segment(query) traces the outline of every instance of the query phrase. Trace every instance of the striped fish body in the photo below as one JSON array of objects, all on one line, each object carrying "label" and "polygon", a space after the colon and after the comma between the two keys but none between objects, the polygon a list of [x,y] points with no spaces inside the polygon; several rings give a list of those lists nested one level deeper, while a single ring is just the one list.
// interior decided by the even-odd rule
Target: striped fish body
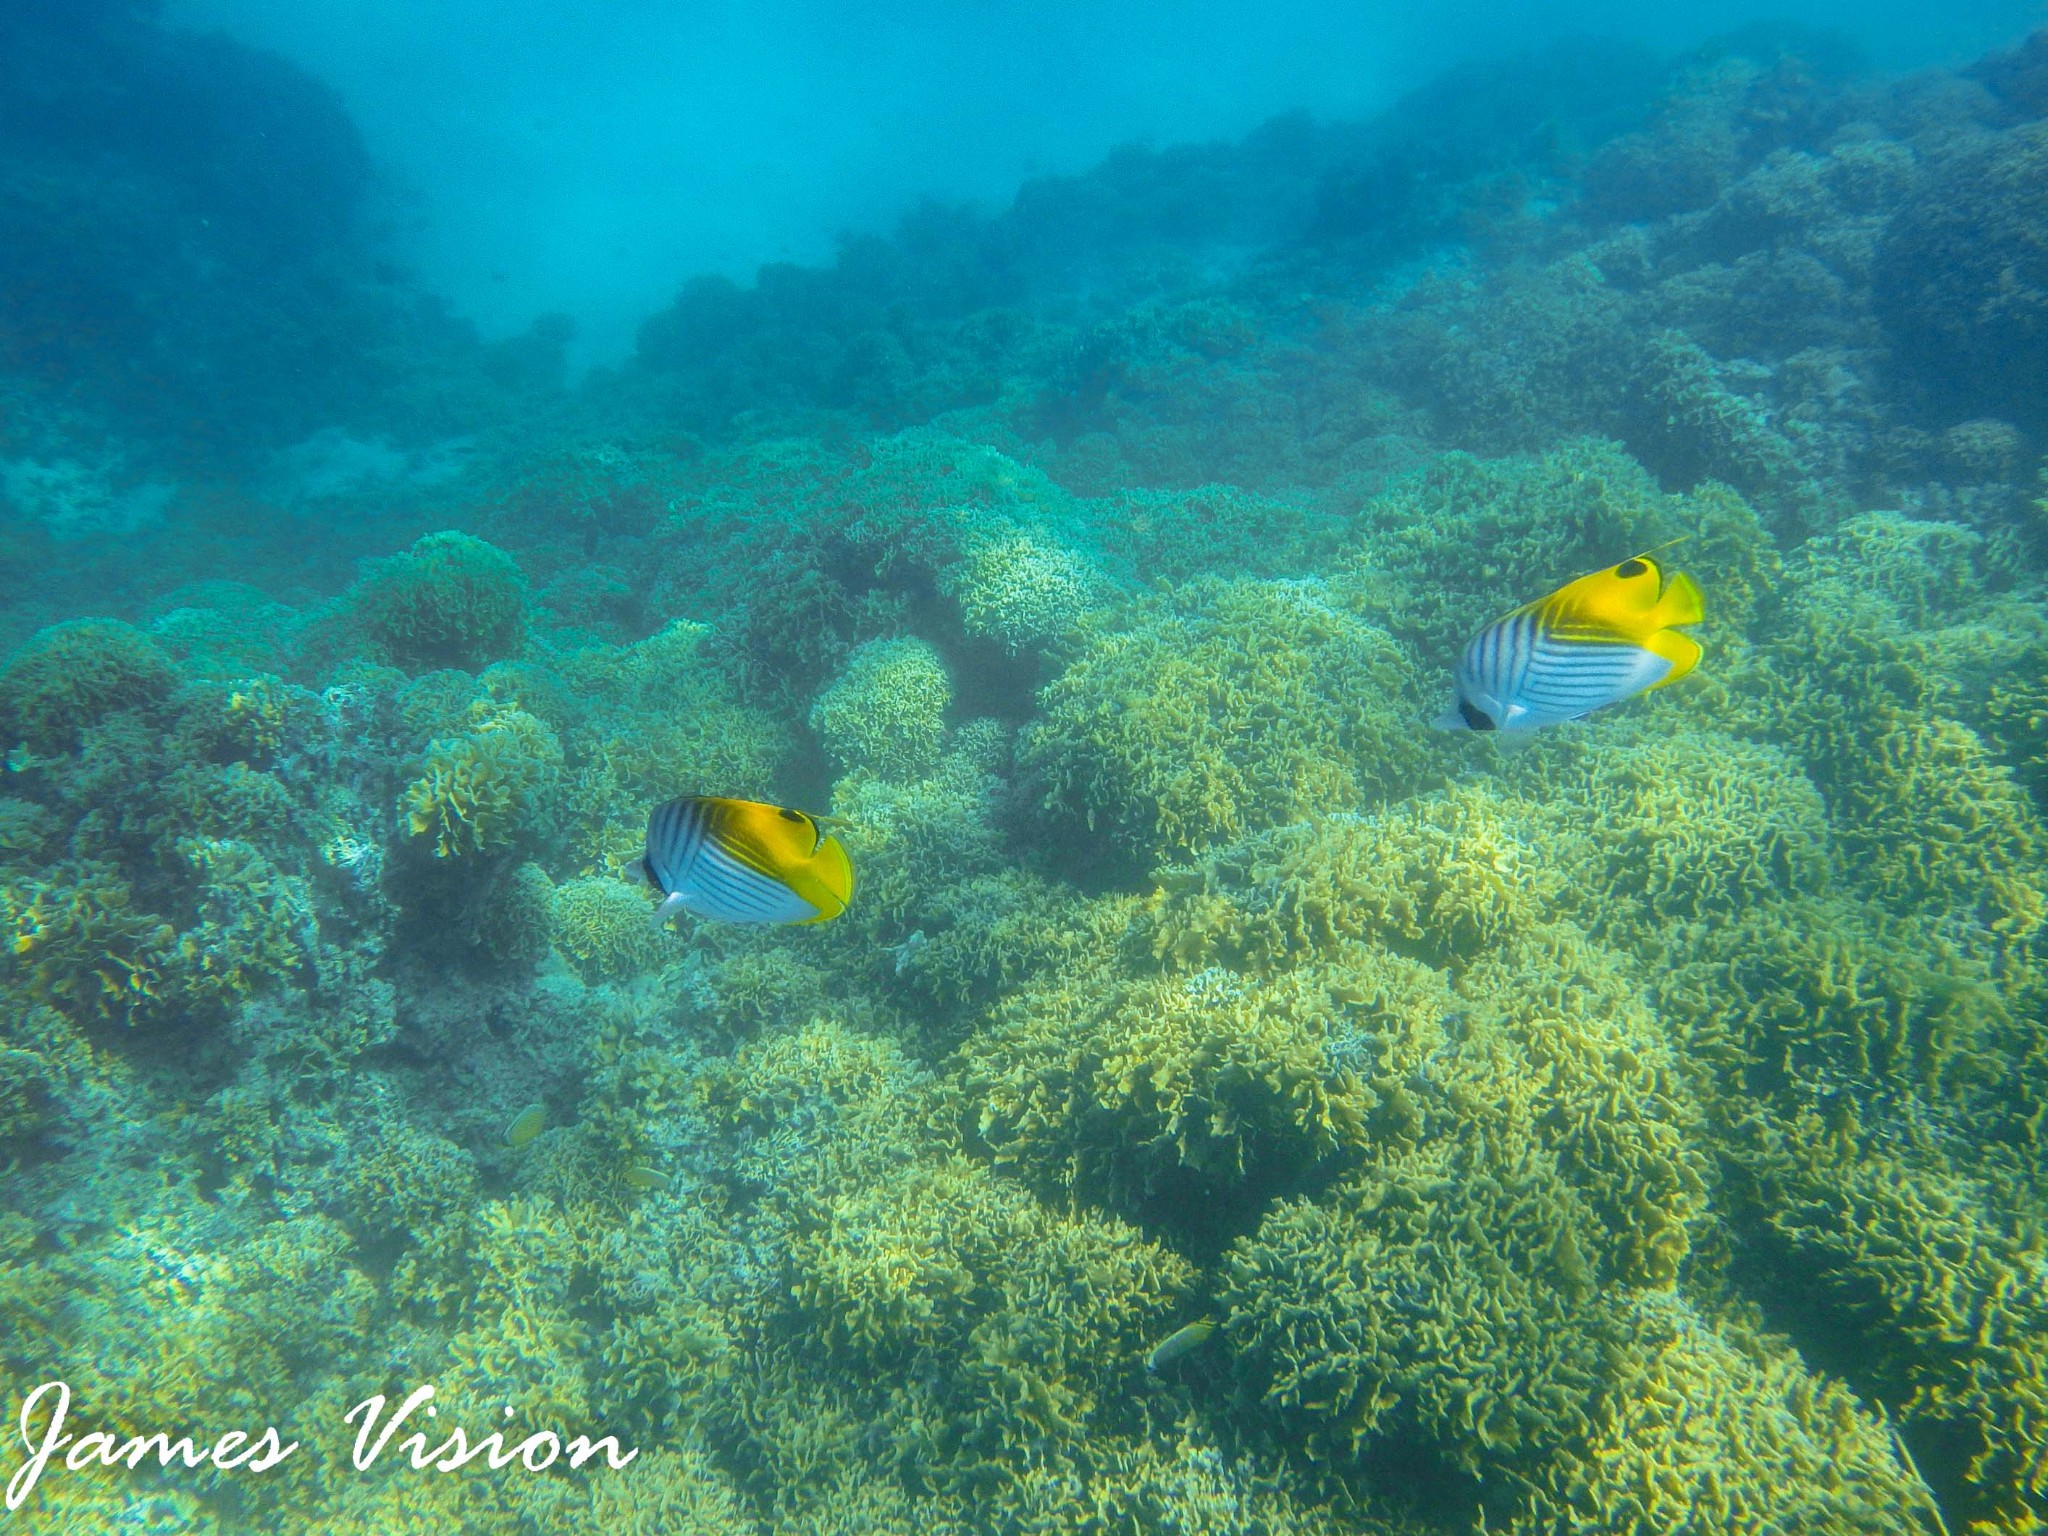
[{"label": "striped fish body", "polygon": [[1528,731],[1584,716],[1600,708],[1677,680],[1697,666],[1701,653],[1698,643],[1670,626],[1698,622],[1703,616],[1703,597],[1690,577],[1677,572],[1667,586],[1656,564],[1643,556],[1579,579],[1547,597],[1517,609],[1484,628],[1467,644],[1454,671],[1455,702],[1437,724],[1450,730]]},{"label": "striped fish body", "polygon": [[696,795],[664,802],[650,813],[642,871],[663,898],[654,922],[664,925],[682,910],[717,921],[763,924],[806,924],[826,921],[843,911],[852,893],[852,869],[843,845],[804,813],[763,803]]}]

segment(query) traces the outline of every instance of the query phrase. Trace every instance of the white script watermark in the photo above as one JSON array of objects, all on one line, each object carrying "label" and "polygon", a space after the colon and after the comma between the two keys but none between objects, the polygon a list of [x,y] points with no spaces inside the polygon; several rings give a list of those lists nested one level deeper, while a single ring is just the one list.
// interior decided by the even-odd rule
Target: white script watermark
[{"label": "white script watermark", "polygon": [[[123,1466],[135,1471],[152,1462],[158,1469],[211,1467],[219,1471],[261,1474],[299,1453],[301,1442],[285,1440],[276,1427],[227,1431],[204,1443],[188,1433],[174,1438],[167,1430],[124,1438],[103,1431],[71,1432],[67,1427],[72,1406],[70,1386],[59,1379],[40,1383],[23,1401],[17,1425],[25,1457],[6,1485],[5,1508],[20,1509],[47,1471],[58,1465],[72,1472]],[[544,1472],[561,1462],[578,1471],[598,1456],[611,1470],[623,1469],[639,1455],[638,1449],[622,1449],[614,1435],[562,1437],[551,1430],[537,1430],[509,1443],[502,1428],[474,1439],[460,1426],[442,1430],[431,1384],[414,1388],[388,1416],[389,1399],[381,1392],[361,1400],[342,1417],[343,1426],[355,1429],[349,1460],[357,1471],[368,1471],[389,1451],[415,1471],[454,1472],[478,1463],[495,1471],[516,1467],[530,1473]],[[514,1409],[501,1410],[509,1421]]]}]

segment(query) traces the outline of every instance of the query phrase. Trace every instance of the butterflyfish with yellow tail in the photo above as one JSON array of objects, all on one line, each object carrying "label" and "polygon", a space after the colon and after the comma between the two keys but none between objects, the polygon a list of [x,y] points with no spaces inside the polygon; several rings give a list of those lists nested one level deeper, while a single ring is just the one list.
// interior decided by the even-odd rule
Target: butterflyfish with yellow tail
[{"label": "butterflyfish with yellow tail", "polygon": [[1453,730],[1523,732],[1578,718],[1603,707],[1674,682],[1696,668],[1703,652],[1698,642],[1672,626],[1698,623],[1704,616],[1703,597],[1694,579],[1680,571],[1666,580],[1657,563],[1645,554],[1577,579],[1545,597],[1521,606],[1485,627],[1468,642],[1454,670],[1455,702],[1437,726]]},{"label": "butterflyfish with yellow tail", "polygon": [[663,898],[653,920],[660,927],[681,911],[720,921],[761,924],[809,924],[827,921],[844,911],[853,891],[853,870],[844,846],[806,813],[765,803],[709,796],[688,796],[665,802],[650,812],[642,872]]}]

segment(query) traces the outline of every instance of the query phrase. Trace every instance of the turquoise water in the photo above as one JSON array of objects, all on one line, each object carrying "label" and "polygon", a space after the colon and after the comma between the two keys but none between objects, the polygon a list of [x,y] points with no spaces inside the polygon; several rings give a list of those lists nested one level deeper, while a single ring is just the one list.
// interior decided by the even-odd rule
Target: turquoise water
[{"label": "turquoise water", "polygon": [[[1315,107],[1221,134],[1213,121],[961,204],[996,155],[930,162],[932,200],[801,261],[681,261],[625,329],[626,281],[509,258],[507,311],[562,282],[562,313],[501,320],[432,249],[482,229],[449,203],[423,246],[388,116],[280,55],[116,3],[0,18],[0,1073],[0,1527],[26,1531],[1051,1536],[2036,1532],[2048,1521],[2048,604],[2048,121],[2048,35],[1835,36],[1782,25],[1698,38],[1441,40],[1400,60],[1425,70],[1346,114],[1268,69],[1210,83],[1210,111]],[[1516,607],[1644,554],[1703,593],[1696,669],[1574,721],[1531,732],[1437,732],[1467,640]],[[789,807],[845,848],[855,879],[845,912],[811,926],[651,920],[662,897],[639,868],[653,807],[697,794]]]}]

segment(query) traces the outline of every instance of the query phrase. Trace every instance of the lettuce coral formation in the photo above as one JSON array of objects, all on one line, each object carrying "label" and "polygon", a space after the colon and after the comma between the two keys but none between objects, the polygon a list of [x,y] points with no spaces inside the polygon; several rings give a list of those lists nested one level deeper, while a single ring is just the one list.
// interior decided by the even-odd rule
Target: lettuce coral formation
[{"label": "lettuce coral formation", "polygon": [[[308,447],[163,513],[191,546],[9,522],[7,656],[0,664],[0,1401],[59,1374],[122,1432],[187,1424],[196,1401],[279,1417],[308,1450],[275,1480],[52,1478],[24,1527],[992,1536],[1444,1536],[1476,1530],[2019,1536],[2048,1520],[2048,1035],[2048,616],[2033,406],[1991,387],[2038,373],[2025,238],[2048,48],[1911,84],[1849,78],[1818,41],[1757,31],[1677,60],[1571,49],[1445,80],[1365,130],[1282,122],[1241,145],[1124,154],[1090,175],[1042,182],[999,218],[935,209],[819,268],[691,285],[624,366],[567,390],[555,329],[499,345],[422,333],[419,397],[365,399],[357,447],[419,415],[466,448],[395,440],[376,493],[308,484]],[[1505,750],[1424,731],[1471,631],[1570,577],[1664,545],[1707,591],[1706,664],[1680,686]],[[701,792],[828,810],[859,871],[853,906],[822,929],[652,928],[635,870],[650,805]],[[618,1435],[643,1453],[624,1474],[357,1475],[333,1431],[347,1405],[398,1381],[435,1382],[451,1420]],[[10,462],[62,463],[78,425],[0,349]],[[236,517],[259,494],[353,509],[309,555],[303,517]]]},{"label": "lettuce coral formation", "polygon": [[865,770],[887,780],[914,780],[936,767],[944,731],[944,716],[952,697],[952,687],[939,654],[925,641],[907,640],[868,641],[851,652],[844,671],[817,699],[809,718],[835,762],[845,769]]},{"label": "lettuce coral formation", "polygon": [[1418,669],[1391,637],[1351,611],[1321,583],[1257,583],[1208,580],[1172,597],[1139,602],[1120,625],[1095,631],[1042,697],[1043,718],[1026,733],[1019,766],[1044,784],[1043,804],[1064,836],[1077,840],[1092,834],[1121,849],[1192,850],[1323,807],[1352,805],[1414,788],[1430,771],[1412,722],[1423,706]]}]

